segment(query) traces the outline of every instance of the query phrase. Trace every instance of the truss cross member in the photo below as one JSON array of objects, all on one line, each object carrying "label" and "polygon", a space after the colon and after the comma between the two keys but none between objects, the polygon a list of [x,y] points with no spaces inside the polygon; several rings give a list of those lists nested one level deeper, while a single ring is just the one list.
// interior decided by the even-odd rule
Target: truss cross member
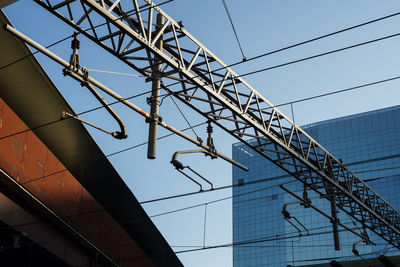
[{"label": "truss cross member", "polygon": [[[400,248],[400,213],[369,186],[290,119],[286,116],[207,48],[151,0],[98,0],[64,1],[64,7],[59,7],[60,0],[32,0],[115,56],[142,75],[148,76],[159,59],[163,65],[163,72],[168,74],[162,79],[171,79],[178,82],[160,86],[169,91],[175,92],[174,96],[207,119],[212,115],[214,124],[269,160],[301,182],[306,183],[307,188],[321,195],[326,195],[326,183],[333,185],[336,198],[336,206],[360,223],[364,222],[370,230],[397,248]],[[154,31],[151,21],[155,14],[162,14],[166,21],[160,29]],[[102,30],[95,27],[94,22],[109,24],[108,29]],[[196,140],[181,133],[180,134],[199,146],[207,147]],[[162,36],[163,44],[162,51],[156,47],[156,43]],[[333,177],[326,172],[329,165],[333,169]],[[250,142],[244,138],[249,136],[254,137],[256,142]],[[302,172],[310,173],[306,182]],[[126,16],[131,9],[135,12],[132,16]],[[147,15],[148,19],[147,24],[141,17]],[[137,2],[144,3],[141,7]]]}]

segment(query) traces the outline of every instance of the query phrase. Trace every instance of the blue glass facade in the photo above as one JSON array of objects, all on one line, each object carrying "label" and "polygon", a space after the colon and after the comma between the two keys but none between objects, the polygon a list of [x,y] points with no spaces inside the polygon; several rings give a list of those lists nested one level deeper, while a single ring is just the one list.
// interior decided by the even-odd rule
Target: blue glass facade
[{"label": "blue glass facade", "polygon": [[[233,184],[244,184],[233,188],[233,242],[237,245],[233,246],[233,257],[234,267],[277,266],[309,266],[313,264],[330,262],[332,260],[340,261],[359,260],[352,252],[352,244],[361,239],[348,231],[340,231],[341,251],[334,251],[332,225],[326,218],[309,208],[305,208],[297,203],[286,206],[287,210],[295,219],[289,219],[294,226],[284,219],[282,209],[285,203],[296,202],[294,198],[278,187],[281,183],[302,196],[303,185],[263,157],[241,143],[235,143],[233,147],[233,159],[249,167],[250,171],[245,172],[235,167],[233,169]],[[400,106],[388,108],[340,118],[325,121],[304,126],[303,128],[308,133],[336,157],[343,160],[344,164],[370,185],[373,189],[398,210],[400,210]],[[368,231],[370,238],[378,244],[374,246],[361,243],[356,248],[364,258],[382,256],[400,255],[398,250],[391,247],[382,239]],[[330,214],[330,202],[309,191],[309,195],[313,204]],[[338,218],[343,223],[362,232],[359,224],[355,225],[347,214],[339,210]]]}]

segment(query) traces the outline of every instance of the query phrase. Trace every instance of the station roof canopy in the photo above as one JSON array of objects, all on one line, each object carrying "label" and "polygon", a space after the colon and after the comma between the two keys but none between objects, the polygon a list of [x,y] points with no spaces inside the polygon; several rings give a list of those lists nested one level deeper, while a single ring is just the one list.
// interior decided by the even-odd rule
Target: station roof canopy
[{"label": "station roof canopy", "polygon": [[[75,114],[68,104],[25,44],[1,28],[0,33],[0,96],[32,130],[84,187],[125,230],[154,262],[158,266],[183,266],[176,255],[140,205],[138,201],[81,123],[75,120],[64,120],[59,123],[50,123],[59,120],[63,110]],[[0,11],[0,20],[2,25],[6,23],[10,24],[4,13]],[[131,221],[133,223],[125,224],[121,222]],[[47,125],[44,127],[37,127],[41,125]]]}]

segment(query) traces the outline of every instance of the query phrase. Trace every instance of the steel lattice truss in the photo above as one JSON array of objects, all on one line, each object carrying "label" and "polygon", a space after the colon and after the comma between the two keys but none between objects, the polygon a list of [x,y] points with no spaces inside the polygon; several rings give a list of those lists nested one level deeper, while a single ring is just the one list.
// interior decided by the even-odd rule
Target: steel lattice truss
[{"label": "steel lattice truss", "polygon": [[[186,31],[182,24],[175,21],[149,0],[79,0],[33,0],[136,70],[143,75],[153,78],[152,69],[157,60],[161,60],[163,88],[192,108],[253,149],[267,158],[313,190],[325,197],[328,191],[336,194],[336,205],[351,216],[394,246],[400,249],[400,214],[371,188],[305,132],[296,125],[196,39]],[[166,20],[160,28],[154,25],[155,17],[160,12]],[[163,37],[163,50],[155,48],[156,41]],[[249,142],[243,138],[253,137],[255,141]]]}]

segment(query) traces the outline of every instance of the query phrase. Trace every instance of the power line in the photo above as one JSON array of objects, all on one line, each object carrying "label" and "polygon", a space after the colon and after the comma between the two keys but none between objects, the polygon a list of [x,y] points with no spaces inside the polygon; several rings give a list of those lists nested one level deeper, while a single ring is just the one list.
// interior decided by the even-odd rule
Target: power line
[{"label": "power line", "polygon": [[[276,106],[286,105],[289,103],[296,103],[329,95],[346,91],[357,89],[363,87],[369,86],[371,85],[385,82],[400,78],[400,76],[395,77],[387,79],[358,86],[353,87],[324,94],[306,98],[293,101],[278,105]],[[47,126],[54,123],[61,121],[59,120],[55,121],[44,124],[34,127],[18,132],[1,137],[0,136],[0,140],[7,138],[26,132]],[[147,144],[147,141],[139,144],[105,155],[106,158],[116,155]],[[69,170],[65,169],[47,175],[36,178],[25,183],[29,183],[41,179]],[[76,115],[81,115],[100,109],[104,108],[104,106],[101,106],[85,111],[79,113]],[[143,95],[152,91],[147,91],[147,92],[126,98],[124,99],[131,99]],[[160,137],[159,136],[158,140],[174,135],[175,134],[171,133]],[[200,123],[191,127],[194,128],[206,124],[205,123]],[[190,127],[180,130],[183,132],[192,128]],[[116,101],[108,105],[112,105],[120,102],[121,101]],[[104,159],[101,158],[97,160]],[[381,170],[386,170],[385,168]],[[149,201],[152,202],[154,201]]]},{"label": "power line", "polygon": [[[206,205],[212,204],[226,200],[235,198],[251,194],[273,188],[279,186],[279,184],[274,184],[276,185],[272,185],[252,190],[222,198],[217,199],[210,201],[204,202],[173,210],[149,216],[151,218],[162,216],[174,213],[191,209],[199,207]],[[218,187],[212,190],[196,191],[178,195],[171,196],[172,198],[176,198],[185,197],[190,195],[194,195],[222,190],[234,187],[239,187],[257,183],[266,182],[263,180],[255,180],[257,181],[248,182],[241,185],[236,184]],[[77,216],[89,214],[103,211],[105,209],[97,209],[94,210],[66,216],[67,218]],[[137,203],[136,205],[140,205],[148,203],[161,201],[169,199],[165,197]],[[265,198],[266,196],[261,197],[246,199],[234,202],[234,205],[237,204],[250,201],[253,201]],[[138,218],[133,220],[122,222],[120,222],[121,225],[128,224],[139,221],[148,219],[146,218]],[[280,184],[288,184],[297,182],[297,180],[293,180],[291,181],[284,182]],[[374,180],[385,179],[393,176],[386,176],[384,177],[375,178]],[[276,195],[283,195],[286,193],[279,193]],[[301,192],[304,190],[298,190],[297,192]],[[353,221],[351,222],[356,225]],[[375,171],[374,169],[370,171]],[[133,204],[128,204],[129,206]]]},{"label": "power line", "polygon": [[[324,53],[293,61],[288,62],[262,69],[261,69],[243,74],[237,77],[241,77],[265,71],[284,66],[296,63],[329,54],[334,53],[348,49],[393,37],[400,35],[400,33],[396,34],[354,45],[330,51]],[[391,78],[357,86],[344,89],[324,94],[302,99],[297,100],[274,106],[276,107],[284,105],[296,103],[321,97],[335,94],[365,87],[394,80],[399,79],[400,76],[396,76]],[[306,41],[290,46],[290,47],[294,47],[302,44],[330,36],[352,29],[385,19],[395,16],[399,15],[400,12],[389,15],[357,25],[332,33],[328,34]],[[0,140],[9,137],[13,136],[16,134],[22,133],[30,130],[30,129],[34,130],[55,123],[61,120],[56,120],[58,121],[51,122],[31,128],[27,130],[5,136],[0,138]],[[76,115],[81,115],[86,113],[103,108],[105,106],[101,106],[78,114]],[[46,47],[50,47],[67,39],[72,36],[69,36]],[[254,59],[258,57],[269,55],[274,52],[270,52],[259,56],[249,59],[250,60]],[[14,62],[0,68],[0,71],[10,65],[14,64]],[[110,103],[109,106],[121,102],[116,100],[116,102]],[[288,47],[287,48],[283,48],[275,51],[282,51],[290,48]],[[162,3],[160,5],[173,1],[174,0],[170,0]],[[133,97],[124,98],[127,100],[138,96],[131,96]],[[105,23],[94,26],[97,27],[105,25]],[[27,57],[32,56],[30,55],[16,61],[17,62]],[[166,87],[174,85],[178,83],[178,82],[166,86]],[[152,91],[149,91],[142,94],[150,93]],[[187,89],[190,90],[195,88],[195,87]],[[118,20],[122,18],[122,17],[115,19]],[[35,54],[39,51],[37,51],[32,54]],[[84,30],[86,31],[90,29]]]},{"label": "power line", "polygon": [[[292,61],[269,67],[246,73],[237,76],[237,78],[246,76],[285,66],[301,62],[312,59],[331,54],[339,52],[364,45],[395,37],[400,35],[400,33],[395,34],[379,38],[349,46],[319,54],[304,58]],[[292,48],[305,44],[318,40],[353,29],[366,25],[395,16],[400,15],[400,12],[398,12],[393,14],[359,24],[351,27],[321,36],[302,42],[286,47],[269,52],[256,56],[246,60],[246,62],[283,51]],[[244,63],[243,61],[242,61],[231,64],[224,66],[226,67],[221,67],[214,70],[211,73]],[[165,86],[167,87],[179,84],[181,81],[166,85]],[[199,77],[198,75],[193,78]]]},{"label": "power line", "polygon": [[254,71],[248,72],[240,75],[237,77],[243,77],[256,74],[270,70],[282,67],[309,60],[328,55],[354,48],[381,41],[399,36],[400,36],[400,33],[396,33],[394,34],[382,37],[352,45],[337,49],[318,54],[311,56],[295,60],[280,64],[265,68]]},{"label": "power line", "polygon": [[[283,103],[273,106],[278,107],[291,104],[298,103],[323,97],[341,93],[375,85],[392,81],[400,79],[400,76],[397,76],[385,79],[360,85],[355,86],[330,92],[323,94],[313,96],[295,100]],[[35,130],[39,128],[47,126],[60,121],[59,119],[55,121],[49,122],[38,126],[32,127],[28,129],[10,134],[2,137],[0,137],[0,140],[14,136],[28,131]],[[81,112],[75,115],[82,115],[97,110],[104,108],[104,106],[98,106],[98,107]],[[150,89],[149,91],[125,98],[123,99],[128,100],[147,94],[151,92]],[[123,100],[118,100],[108,104],[108,106],[114,105],[121,102]],[[205,124],[208,122],[204,122],[191,127],[195,128]],[[169,93],[166,93],[165,96],[169,96]],[[167,136],[173,135],[172,133]],[[264,108],[264,110],[268,108]]]},{"label": "power line", "polygon": [[[282,48],[268,52],[252,57],[246,60],[248,61],[246,62],[250,61],[263,57],[270,55],[287,50],[293,48],[306,44],[322,39],[342,33],[348,31],[377,22],[383,20],[400,15],[400,11],[392,14],[375,19],[359,24],[346,28],[336,31],[317,37],[304,41]],[[238,62],[231,64],[227,66],[230,67],[243,63],[244,62]]]},{"label": "power line", "polygon": [[[319,258],[309,259],[299,260],[295,260],[295,262],[311,262],[316,261],[331,260],[342,259],[357,258],[361,256],[370,256],[370,255],[383,253],[385,250],[386,249],[382,249],[378,250],[362,254],[361,254],[358,256],[354,255],[344,256],[333,257]],[[366,258],[369,259],[371,258]]]},{"label": "power line", "polygon": [[[394,77],[393,77],[377,81],[364,84],[346,88],[330,92],[323,94],[313,96],[295,100],[272,106],[274,107],[279,107],[283,106],[302,102],[319,98],[333,95],[350,91],[367,87],[388,82],[400,79],[400,76],[396,76]],[[261,109],[264,110],[270,109],[273,107],[268,107]],[[195,89],[195,87],[185,90],[188,91]],[[204,121],[203,125],[207,123],[205,122]],[[233,116],[229,116],[228,118],[232,117]],[[182,92],[184,91],[180,91],[178,92]]]},{"label": "power line", "polygon": [[241,45],[239,39],[232,19],[228,8],[225,0],[222,0],[223,5],[230,22],[232,28],[235,36],[242,55],[242,60],[245,61],[246,61],[246,57],[245,56]]},{"label": "power line", "polygon": [[[317,54],[310,56],[287,62],[256,70],[237,75],[235,78],[240,78],[256,74],[267,71],[286,66],[302,62],[321,57],[358,47],[377,42],[381,41],[400,36],[400,32],[394,34],[371,40],[344,47],[337,49]],[[195,86],[177,92],[175,93],[186,92],[198,88]],[[180,82],[176,82],[163,86],[166,87],[170,87],[181,83],[183,81],[178,81]],[[211,73],[228,67],[230,66],[225,66],[227,67],[220,68],[212,71]],[[223,81],[223,79],[213,82],[216,83]],[[397,79],[400,77],[395,77],[393,79]],[[199,77],[198,75],[193,78]]]},{"label": "power line", "polygon": [[[248,59],[245,61],[247,62],[263,57],[270,55],[290,49],[296,47],[313,42],[319,40],[332,36],[348,31],[370,24],[390,18],[400,15],[400,11],[392,14],[375,19],[359,24],[346,28],[320,36],[304,41],[282,48],[261,54]],[[230,67],[244,63],[243,61],[239,61],[228,65],[225,67]],[[46,47],[46,48],[50,47],[73,36],[69,36]],[[175,0],[168,0],[157,5],[159,6],[168,3]],[[106,22],[93,27],[95,28],[106,25]],[[8,66],[14,64],[11,63],[6,66],[0,67],[0,70]],[[216,71],[220,70],[225,68],[223,67],[220,68],[213,71]],[[119,17],[114,20],[119,20],[124,17]],[[168,85],[166,86],[171,86],[179,83],[178,82],[173,84]],[[24,60],[24,57],[16,61]],[[128,13],[124,15],[131,15],[128,11]],[[91,29],[86,29],[85,32]],[[37,50],[34,54],[38,53]],[[249,75],[248,73],[243,75]]]},{"label": "power line", "polygon": [[[221,248],[232,247],[251,244],[258,243],[268,242],[282,240],[293,238],[298,238],[299,236],[300,235],[296,235],[294,236],[286,236],[280,237],[268,238],[256,240],[248,240],[242,241],[223,244],[217,245],[208,246],[204,248],[203,247],[192,249],[187,250],[175,251],[176,254],[186,253],[199,251],[213,249]],[[331,231],[323,231],[325,232],[321,232],[311,233],[306,236],[311,236],[323,234],[329,234],[333,232]],[[341,228],[340,232],[345,231],[347,230],[342,229]]]},{"label": "power line", "polygon": [[[395,78],[398,79],[400,77]],[[120,102],[118,101],[119,102],[114,102],[116,103]],[[310,99],[305,99],[308,100]],[[1,71],[1,67],[0,69]],[[325,96],[324,94],[323,96]],[[319,95],[318,97],[320,97]],[[303,101],[305,101],[304,99]],[[171,135],[173,135],[172,133]],[[124,151],[126,151],[125,149]],[[69,38],[69,37],[68,36],[68,38]],[[315,98],[316,98],[316,97],[315,96]]]},{"label": "power line", "polygon": [[[238,197],[249,194],[251,194],[278,186],[277,184],[261,188],[246,192],[219,199],[185,207],[165,212],[149,216],[149,218],[144,217],[122,222],[117,222],[121,225],[125,225],[144,220],[148,220],[150,218],[153,218],[170,214],[190,209],[202,206],[219,202],[225,200]],[[92,213],[103,211],[105,209],[94,210],[80,213],[72,215],[65,216],[62,218],[68,218],[76,216],[85,215]],[[208,191],[212,191],[224,189],[235,186],[240,186],[236,184],[237,185],[231,185],[213,189]],[[13,225],[13,227],[18,227],[38,223],[36,220],[35,222],[31,222],[18,225]],[[264,197],[260,197],[258,198],[251,199],[247,199],[240,201],[234,203],[236,204],[242,202],[260,199]],[[327,225],[329,226],[324,226],[315,228],[308,229],[311,231],[313,230],[326,228],[331,226]],[[291,181],[288,181],[282,184],[288,184],[294,182],[298,182],[295,180]],[[96,228],[96,230],[108,229],[111,227],[105,227],[103,228]],[[204,191],[198,191],[192,193],[204,193]],[[357,225],[352,221],[351,223],[357,227]],[[386,177],[382,177],[377,179],[388,178]],[[289,232],[284,234],[293,234]],[[292,238],[298,237],[297,235]],[[261,182],[260,180],[255,182]],[[349,222],[345,224],[351,224]],[[375,171],[374,169],[370,171]],[[136,204],[141,204],[140,202]],[[243,184],[246,185],[248,184]],[[280,193],[283,194],[285,193]],[[292,232],[295,233],[297,232]]]},{"label": "power line", "polygon": [[[40,52],[41,51],[34,51],[36,52],[31,52],[31,54],[27,55],[16,60],[12,62],[0,67],[0,71],[9,67],[19,62],[36,54]],[[70,38],[74,36],[72,35],[70,35],[66,37],[49,45],[45,46],[45,48],[49,48],[69,39]]]}]

